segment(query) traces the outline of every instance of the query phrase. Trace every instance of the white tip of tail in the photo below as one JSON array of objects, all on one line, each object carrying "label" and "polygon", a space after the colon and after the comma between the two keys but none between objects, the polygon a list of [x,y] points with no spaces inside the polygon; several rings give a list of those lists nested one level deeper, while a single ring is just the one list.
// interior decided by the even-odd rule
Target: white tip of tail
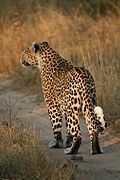
[{"label": "white tip of tail", "polygon": [[104,134],[107,128],[107,124],[104,119],[103,109],[101,107],[97,106],[94,108],[94,111],[96,115],[98,123],[98,128],[101,134],[102,133],[103,135],[103,132]]},{"label": "white tip of tail", "polygon": [[94,108],[94,111],[97,116],[104,117],[103,110],[101,107],[97,106]]}]

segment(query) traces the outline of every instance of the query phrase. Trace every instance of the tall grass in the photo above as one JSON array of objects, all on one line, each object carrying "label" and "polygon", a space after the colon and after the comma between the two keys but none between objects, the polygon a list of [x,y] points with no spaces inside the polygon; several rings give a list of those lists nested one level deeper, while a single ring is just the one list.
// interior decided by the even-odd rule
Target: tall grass
[{"label": "tall grass", "polygon": [[[81,14],[79,12],[79,15],[72,11],[71,10],[72,14],[66,15],[62,11],[58,11],[57,9],[43,7],[39,4],[36,9],[32,7],[29,13],[22,14],[23,11],[21,7],[10,12],[9,17],[1,16],[1,22],[0,37],[1,41],[0,54],[0,74],[5,76],[6,75],[14,75],[11,77],[16,77],[18,84],[24,85],[25,84],[30,84],[33,88],[33,86],[41,91],[40,84],[40,75],[36,69],[30,69],[26,70],[21,68],[19,61],[19,58],[22,50],[33,41],[37,41],[38,42],[47,39],[52,47],[59,53],[64,57],[68,59],[78,66],[85,66],[93,75],[95,79],[97,91],[98,103],[99,105],[103,106],[108,117],[120,115],[120,92],[119,94],[120,85],[120,21],[119,17],[110,12],[105,16],[100,16],[97,13],[96,19],[91,18],[87,13]],[[119,8],[117,10],[119,13]]]},{"label": "tall grass", "polygon": [[13,124],[10,127],[9,124],[5,124],[2,118],[2,116],[0,113],[0,179],[4,179],[19,180],[17,179],[32,180],[38,179],[44,180],[48,180],[75,179],[76,166],[72,163],[67,163],[65,168],[63,163],[62,167],[60,164],[55,164],[50,156],[46,151],[42,144],[39,140],[35,134],[29,131],[29,128],[24,128],[24,126],[20,126]]}]

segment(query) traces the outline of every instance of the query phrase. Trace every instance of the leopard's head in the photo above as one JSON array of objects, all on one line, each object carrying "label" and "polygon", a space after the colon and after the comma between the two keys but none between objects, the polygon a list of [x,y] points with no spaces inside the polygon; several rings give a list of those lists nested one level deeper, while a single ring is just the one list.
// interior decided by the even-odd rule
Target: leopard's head
[{"label": "leopard's head", "polygon": [[39,67],[41,62],[41,58],[42,60],[41,56],[42,54],[49,46],[47,41],[45,41],[41,43],[36,43],[34,42],[24,50],[23,51],[21,54],[20,61],[23,67],[24,65],[24,67],[31,66],[35,66]]}]

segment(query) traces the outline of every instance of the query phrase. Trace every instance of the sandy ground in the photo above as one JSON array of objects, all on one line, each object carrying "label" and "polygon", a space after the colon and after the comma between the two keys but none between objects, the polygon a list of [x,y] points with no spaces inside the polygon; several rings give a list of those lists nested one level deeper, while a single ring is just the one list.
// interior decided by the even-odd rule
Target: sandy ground
[{"label": "sandy ground", "polygon": [[[31,95],[27,93],[23,93],[19,91],[12,90],[13,85],[10,80],[0,80],[0,113],[2,113],[4,118],[5,119],[9,120],[9,111],[10,105],[13,113],[12,115],[16,120],[16,121],[20,122],[26,126],[30,126],[32,131],[38,135],[41,141],[42,141],[52,160],[56,162],[60,162],[63,165],[68,162],[71,162],[71,156],[63,154],[63,149],[49,149],[48,146],[49,141],[51,141],[53,137],[51,126],[47,113],[47,109],[45,103],[41,101],[41,103],[36,100],[37,95]],[[75,176],[75,179],[86,180],[120,180],[120,136],[117,134],[112,134],[108,132],[104,135],[100,136],[100,143],[105,153],[98,155],[90,155],[90,143],[88,133],[84,119],[81,117],[80,121],[82,133],[83,138],[79,153],[76,158],[76,160],[72,160],[72,163],[77,164],[78,170]],[[65,140],[65,123],[63,123],[63,136]],[[83,158],[83,160],[80,159],[81,155]]]}]

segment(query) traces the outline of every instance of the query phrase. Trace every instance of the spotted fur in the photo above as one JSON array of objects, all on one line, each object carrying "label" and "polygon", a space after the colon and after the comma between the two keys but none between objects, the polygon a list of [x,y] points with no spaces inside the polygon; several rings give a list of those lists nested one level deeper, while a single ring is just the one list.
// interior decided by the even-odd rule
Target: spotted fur
[{"label": "spotted fur", "polygon": [[[61,133],[62,125],[62,116],[64,113],[66,121],[67,134],[71,136],[74,141],[81,138],[81,134],[79,122],[80,111],[82,111],[84,117],[86,121],[91,141],[94,145],[96,149],[93,154],[100,153],[98,142],[99,126],[103,125],[105,130],[104,118],[103,113],[100,108],[98,108],[96,100],[96,95],[94,79],[93,78],[89,71],[84,68],[80,67],[75,67],[67,60],[63,58],[55,51],[50,47],[47,42],[35,43],[28,47],[22,52],[20,61],[23,66],[35,66],[39,68],[41,73],[42,85],[45,100],[48,108],[48,112],[55,138]],[[98,117],[100,113],[100,118]]]}]

